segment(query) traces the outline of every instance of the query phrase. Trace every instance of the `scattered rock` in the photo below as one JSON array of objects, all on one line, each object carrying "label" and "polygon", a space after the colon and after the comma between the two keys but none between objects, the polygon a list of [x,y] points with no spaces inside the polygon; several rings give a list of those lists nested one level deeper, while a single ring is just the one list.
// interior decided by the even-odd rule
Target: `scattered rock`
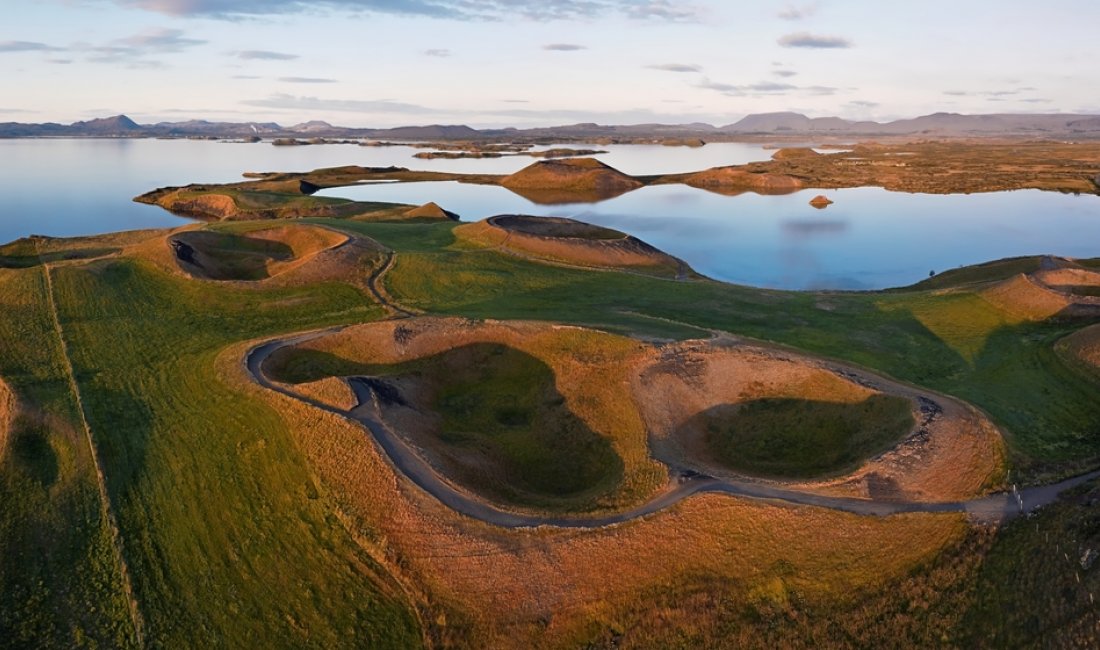
[{"label": "scattered rock", "polygon": [[833,201],[823,195],[818,195],[810,200],[809,204],[815,208],[822,209],[833,203]]}]

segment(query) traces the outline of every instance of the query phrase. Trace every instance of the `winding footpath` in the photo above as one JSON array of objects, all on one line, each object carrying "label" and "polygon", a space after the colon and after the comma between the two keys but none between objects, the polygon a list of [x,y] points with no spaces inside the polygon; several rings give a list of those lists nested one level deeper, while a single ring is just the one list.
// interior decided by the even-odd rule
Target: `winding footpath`
[{"label": "winding footpath", "polygon": [[517,513],[499,508],[455,486],[443,477],[382,420],[379,413],[378,400],[367,378],[355,377],[346,379],[357,397],[357,405],[349,410],[341,409],[300,394],[269,378],[264,371],[264,363],[276,351],[337,332],[341,327],[298,334],[265,342],[251,349],[244,358],[247,371],[254,381],[265,388],[350,420],[364,427],[397,470],[420,488],[449,508],[461,514],[486,523],[506,528],[549,526],[565,528],[597,528],[626,522],[664,510],[695,494],[718,493],[759,500],[827,508],[862,515],[884,516],[893,514],[917,512],[942,513],[965,513],[979,521],[1001,522],[1050,504],[1064,491],[1100,476],[1099,469],[1052,485],[1027,488],[1016,493],[1000,493],[973,500],[957,502],[884,501],[822,495],[772,484],[712,477],[686,472],[671,477],[668,486],[654,498],[631,510],[598,517],[564,517]]},{"label": "winding footpath", "polygon": [[[517,513],[497,507],[449,482],[382,420],[377,396],[366,377],[351,377],[346,380],[356,396],[357,404],[350,410],[340,409],[296,392],[269,378],[264,371],[264,363],[276,350],[296,345],[341,331],[342,326],[271,339],[250,349],[244,360],[248,374],[260,386],[356,423],[365,428],[396,470],[427,493],[455,512],[489,524],[507,528],[546,526],[589,529],[623,523],[662,511],[695,494],[718,493],[770,502],[820,507],[862,515],[884,516],[902,513],[965,513],[977,521],[996,523],[1032,512],[1057,500],[1061,493],[1100,476],[1100,468],[1053,484],[1031,487],[1009,493],[999,493],[972,500],[952,502],[928,502],[866,499],[823,495],[769,483],[713,477],[669,467],[670,477],[668,485],[650,500],[628,511],[595,517],[567,517]],[[372,296],[398,318],[413,317],[415,313],[395,303],[379,285],[382,277],[396,264],[396,253],[389,250],[386,262],[369,276],[367,284]],[[855,369],[844,364],[819,359],[819,364],[856,381],[860,380]],[[387,249],[371,239],[380,249]],[[789,352],[777,347],[779,353]]]}]

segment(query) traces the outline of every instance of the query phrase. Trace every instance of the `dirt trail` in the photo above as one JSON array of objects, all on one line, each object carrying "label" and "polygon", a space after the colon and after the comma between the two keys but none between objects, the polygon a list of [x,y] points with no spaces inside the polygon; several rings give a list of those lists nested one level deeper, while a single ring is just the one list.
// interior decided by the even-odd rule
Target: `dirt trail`
[{"label": "dirt trail", "polygon": [[713,492],[760,500],[821,507],[863,515],[886,515],[911,512],[963,512],[980,521],[999,522],[1054,502],[1061,492],[1100,475],[1100,470],[1051,485],[1025,489],[1017,493],[995,495],[968,501],[942,502],[890,501],[825,495],[773,484],[728,478],[716,478],[688,470],[670,470],[670,479],[666,488],[648,502],[625,512],[595,517],[544,516],[512,512],[497,507],[455,486],[432,468],[400,437],[381,420],[376,396],[369,383],[360,378],[350,378],[349,383],[357,398],[357,405],[349,410],[339,409],[300,394],[268,378],[264,372],[264,362],[278,349],[299,344],[337,332],[344,328],[331,328],[270,340],[251,349],[243,359],[248,373],[259,385],[320,409],[339,415],[363,426],[396,469],[416,485],[455,512],[489,524],[507,528],[547,526],[566,528],[597,528],[626,522],[664,510],[697,493]]},{"label": "dirt trail", "polygon": [[100,498],[101,512],[111,532],[112,543],[128,608],[138,647],[145,647],[144,622],[135,597],[130,571],[126,562],[121,533],[110,500],[100,458],[87,417],[87,413],[75,375],[62,325],[59,317],[52,278],[52,265],[43,261],[43,274],[45,279],[48,304],[55,332],[59,342],[69,387],[76,403],[77,411],[89,450],[96,476],[97,486]]}]

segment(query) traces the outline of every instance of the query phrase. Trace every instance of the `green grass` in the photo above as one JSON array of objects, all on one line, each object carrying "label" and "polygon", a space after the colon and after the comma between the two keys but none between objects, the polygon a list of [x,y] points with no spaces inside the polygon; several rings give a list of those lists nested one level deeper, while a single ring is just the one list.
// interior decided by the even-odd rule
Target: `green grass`
[{"label": "green grass", "polygon": [[459,482],[492,496],[518,505],[568,509],[613,489],[623,478],[623,463],[610,444],[571,413],[555,387],[553,371],[539,359],[508,346],[487,343],[468,345],[426,358],[395,365],[354,363],[317,350],[281,350],[269,360],[271,376],[290,382],[312,381],[323,377],[364,375],[415,379],[431,395],[425,406],[442,417],[434,450],[448,460],[449,470]]},{"label": "green grass", "polygon": [[1079,285],[1071,287],[1071,293],[1082,296],[1100,297],[1100,286],[1090,285]]},{"label": "green grass", "polygon": [[956,395],[981,407],[1009,432],[1014,464],[1033,475],[1076,470],[1100,457],[1100,381],[1070,366],[1051,351],[1055,341],[1088,323],[1077,320],[1052,319],[1040,322],[1015,322],[976,294],[966,292],[889,292],[816,294],[755,289],[709,281],[677,282],[654,280],[616,272],[593,272],[548,266],[489,251],[464,248],[449,234],[454,225],[348,224],[332,220],[331,224],[368,235],[399,252],[396,265],[384,280],[389,292],[398,302],[432,313],[503,319],[529,319],[572,323],[652,337],[683,338],[705,335],[704,329],[717,329],[790,346],[821,355],[856,363],[907,381]]},{"label": "green grass", "polygon": [[1087,570],[1081,563],[1083,555],[1089,550],[1100,552],[1100,484],[1094,481],[1062,501],[1044,509],[1037,516],[1013,521],[999,536],[982,564],[974,588],[974,603],[967,613],[960,631],[964,647],[1097,647],[1100,642],[1100,609],[1096,602],[1100,597],[1100,560],[1094,560]]},{"label": "green grass", "polygon": [[40,256],[33,239],[23,238],[0,246],[0,269],[8,268],[13,269],[28,268],[40,265],[43,261],[50,262],[90,258],[118,252],[119,248],[106,246],[86,248],[75,248],[67,250],[45,252]]},{"label": "green grass", "polygon": [[46,303],[43,270],[39,268],[20,271],[0,270],[0,375],[17,393],[23,407],[0,465],[0,646],[11,647],[61,648],[76,647],[134,647],[135,638],[122,593],[119,569],[112,551],[109,530],[102,516],[89,450],[78,424],[75,403],[68,385],[59,346]]},{"label": "green grass", "polygon": [[228,646],[415,646],[421,642],[415,618],[386,573],[352,542],[326,499],[320,498],[305,462],[279,414],[225,384],[214,367],[218,353],[229,344],[259,336],[380,316],[381,310],[349,286],[337,284],[266,291],[232,288],[170,276],[141,261],[119,260],[54,270],[57,299],[92,429],[97,439],[150,644],[164,647]]},{"label": "green grass", "polygon": [[725,466],[741,472],[775,477],[808,478],[837,473],[852,468],[868,456],[885,450],[910,431],[914,423],[909,400],[895,396],[873,395],[859,403],[841,403],[781,398],[764,398],[741,404],[711,409],[697,416],[706,433],[706,442],[715,459]]},{"label": "green grass", "polygon": [[1027,274],[1039,270],[1042,257],[1038,256],[1008,258],[944,271],[910,287],[897,289],[901,291],[909,291],[913,289],[927,290],[957,287],[963,285],[1007,279],[1022,273]]}]

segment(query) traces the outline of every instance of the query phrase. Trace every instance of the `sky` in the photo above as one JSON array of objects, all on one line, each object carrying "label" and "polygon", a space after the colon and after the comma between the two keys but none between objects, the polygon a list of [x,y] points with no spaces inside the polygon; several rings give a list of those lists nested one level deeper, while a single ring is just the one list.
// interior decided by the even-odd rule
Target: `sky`
[{"label": "sky", "polygon": [[542,126],[588,122],[610,124],[703,122],[724,126],[752,113],[779,111],[882,121],[943,111],[965,113],[1100,113],[1100,66],[1096,63],[1095,26],[1100,23],[1100,2],[1089,0],[927,0],[912,2],[833,0],[794,2],[714,0],[28,0],[0,0],[0,121],[67,122],[124,113],[141,123],[195,119],[294,124],[314,119],[354,127],[465,123],[475,127]]}]

